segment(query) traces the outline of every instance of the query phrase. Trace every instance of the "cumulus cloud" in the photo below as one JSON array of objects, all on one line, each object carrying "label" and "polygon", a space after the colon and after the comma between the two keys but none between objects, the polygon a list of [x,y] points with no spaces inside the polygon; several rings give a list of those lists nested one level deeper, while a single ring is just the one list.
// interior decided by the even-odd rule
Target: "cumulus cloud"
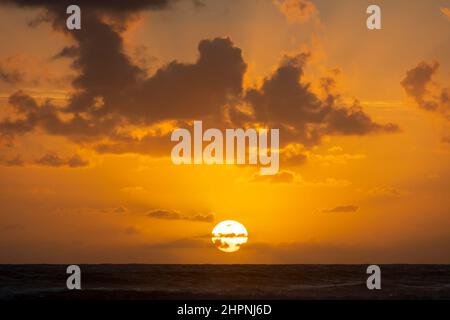
[{"label": "cumulus cloud", "polygon": [[180,213],[180,212],[172,210],[153,210],[148,213],[147,216],[151,218],[170,220],[181,220],[201,222],[213,222],[215,218],[214,214],[211,213],[201,214],[200,213],[192,215],[185,215]]},{"label": "cumulus cloud", "polygon": [[[121,149],[124,145],[132,147],[137,151],[149,146],[151,151],[155,143],[162,142],[158,137],[149,136],[137,141],[129,137],[117,134],[116,128],[124,123],[145,124],[153,124],[161,120],[176,119],[203,119],[209,117],[216,117],[221,114],[221,108],[231,95],[239,95],[242,89],[243,76],[246,66],[242,59],[241,52],[227,37],[201,41],[199,45],[199,60],[194,64],[184,64],[174,61],[157,71],[155,75],[145,80],[140,79],[144,72],[133,65],[122,52],[118,34],[114,34],[113,46],[109,44],[99,44],[94,32],[92,38],[85,43],[106,49],[104,54],[99,54],[95,48],[85,48],[81,51],[86,53],[87,57],[81,56],[74,61],[82,73],[74,81],[74,86],[80,89],[71,98],[69,104],[62,109],[58,109],[48,101],[40,105],[31,97],[23,92],[17,92],[10,97],[10,102],[21,117],[19,120],[4,119],[0,124],[0,132],[4,138],[11,138],[16,135],[26,133],[39,126],[51,134],[64,135],[74,139],[98,137],[110,137],[115,143],[99,145],[99,151],[125,152]],[[61,114],[72,115],[69,120],[62,121]],[[167,134],[164,138],[166,146],[171,145]],[[97,34],[104,42],[107,37]]]},{"label": "cumulus cloud", "polygon": [[359,207],[355,205],[341,205],[330,209],[323,209],[322,212],[325,213],[339,213],[356,212],[359,208]]},{"label": "cumulus cloud", "polygon": [[[309,83],[304,82],[304,67],[309,55],[304,53],[294,56],[286,56],[272,75],[264,79],[262,87],[249,89],[245,95],[245,100],[253,109],[253,121],[266,124],[270,127],[280,128],[280,134],[283,144],[294,143],[301,143],[308,146],[319,144],[323,135],[362,135],[379,132],[394,132],[399,130],[395,124],[379,124],[375,122],[363,110],[356,100],[352,106],[347,106],[339,101],[338,96],[330,94],[323,100],[312,91]],[[238,124],[249,120],[248,114],[240,113],[236,110],[232,115],[231,119]]]},{"label": "cumulus cloud", "polygon": [[[127,126],[150,126],[166,121],[172,121],[174,126],[185,127],[194,119],[210,123],[219,128],[263,125],[280,129],[281,147],[300,145],[307,148],[319,144],[325,135],[362,135],[380,132],[393,132],[399,130],[395,124],[379,124],[363,111],[358,102],[350,106],[341,102],[338,96],[330,93],[323,99],[313,92],[309,84],[304,81],[304,70],[309,54],[305,53],[283,59],[274,73],[265,78],[261,87],[243,89],[243,81],[247,66],[240,48],[229,38],[204,39],[199,42],[197,60],[192,63],[172,61],[161,67],[149,76],[145,70],[133,63],[124,50],[122,31],[126,29],[129,16],[146,9],[160,9],[169,6],[169,1],[150,1],[132,2],[114,1],[106,3],[99,1],[82,1],[77,4],[90,9],[83,16],[83,28],[76,32],[67,32],[64,27],[65,10],[58,10],[66,2],[38,1],[9,0],[11,4],[46,8],[55,28],[73,39],[74,44],[64,48],[53,57],[57,59],[71,59],[73,68],[77,75],[72,82],[73,92],[66,105],[57,106],[50,100],[39,102],[21,90],[11,95],[9,101],[15,114],[0,121],[0,139],[7,144],[12,144],[16,136],[25,134],[39,128],[50,134],[64,136],[75,142],[87,145],[102,153],[144,153],[152,155],[168,155],[171,145],[168,133],[151,133],[139,139],[121,130]],[[304,152],[294,152],[281,153],[281,159],[290,165],[302,164],[307,158]],[[298,1],[296,7],[306,12],[311,12],[309,1]],[[249,106],[250,113],[243,113],[237,105]]]}]

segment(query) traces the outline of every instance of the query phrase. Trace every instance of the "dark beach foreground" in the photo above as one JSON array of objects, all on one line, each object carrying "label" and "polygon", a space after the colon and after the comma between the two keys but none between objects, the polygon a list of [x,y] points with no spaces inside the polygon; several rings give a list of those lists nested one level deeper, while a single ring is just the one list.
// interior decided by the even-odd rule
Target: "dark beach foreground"
[{"label": "dark beach foreground", "polygon": [[450,299],[450,265],[381,265],[381,290],[368,290],[366,286],[367,275],[366,271],[367,265],[122,265],[106,264],[104,265],[80,265],[82,273],[81,278],[82,290],[67,290],[66,285],[66,265],[0,265],[0,300],[98,300],[189,299],[308,299]]}]

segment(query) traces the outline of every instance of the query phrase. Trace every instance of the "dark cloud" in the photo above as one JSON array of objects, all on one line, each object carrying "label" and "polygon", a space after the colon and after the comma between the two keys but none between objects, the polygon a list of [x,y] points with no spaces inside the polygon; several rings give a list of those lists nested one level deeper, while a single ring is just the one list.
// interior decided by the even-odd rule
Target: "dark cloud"
[{"label": "dark cloud", "polygon": [[341,206],[337,206],[331,209],[323,209],[322,212],[325,213],[341,213],[352,212],[356,212],[359,208],[358,206],[354,205],[339,205]]},{"label": "dark cloud", "polygon": [[188,221],[207,222],[213,222],[215,218],[214,215],[210,213],[206,214],[183,215],[177,211],[169,210],[155,210],[148,213],[147,216],[151,218],[163,219],[170,220],[184,220]]},{"label": "dark cloud", "polygon": [[212,222],[216,219],[215,218],[214,214],[194,214],[194,215],[186,217],[187,220],[192,221],[208,222]]},{"label": "dark cloud", "polygon": [[[143,79],[144,72],[132,64],[122,52],[122,42],[118,34],[103,25],[98,32],[90,31],[86,37],[91,39],[85,41],[80,35],[80,56],[75,59],[74,67],[80,70],[80,74],[73,82],[74,87],[79,89],[71,98],[69,104],[63,108],[57,108],[48,101],[39,106],[30,96],[22,92],[14,93],[16,111],[23,115],[22,119],[14,121],[7,119],[0,122],[0,131],[3,137],[11,137],[28,132],[39,126],[45,129],[48,133],[68,136],[72,139],[86,139],[103,136],[110,137],[113,143],[105,143],[98,147],[100,151],[112,151],[122,152],[121,147],[125,138],[128,147],[143,148],[142,144],[155,139],[148,137],[144,140],[132,141],[130,137],[118,136],[115,130],[117,126],[125,123],[142,124],[149,124],[168,119],[200,119],[220,116],[222,107],[232,95],[239,95],[242,89],[242,79],[246,66],[242,59],[241,52],[228,38],[201,41],[199,45],[199,60],[194,64],[184,64],[174,61],[157,71],[155,75],[147,79]],[[70,120],[63,121],[59,115],[65,113],[73,116]],[[169,138],[164,140],[169,147]]]},{"label": "dark cloud", "polygon": [[433,75],[439,67],[439,65],[436,61],[429,63],[422,61],[415,68],[408,70],[404,79],[401,83],[404,88],[408,94],[419,100],[423,98],[427,92],[427,86],[431,80]]},{"label": "dark cloud", "polygon": [[68,58],[75,58],[78,56],[79,52],[78,48],[74,46],[68,46],[66,47],[65,47],[58,53],[53,57],[53,59]]},{"label": "dark cloud", "polygon": [[15,111],[16,115],[16,119],[4,118],[0,123],[0,139],[5,143],[10,143],[16,135],[22,135],[32,131],[38,127],[43,129],[49,134],[66,136],[76,141],[80,141],[113,134],[115,125],[119,123],[119,119],[112,117],[86,118],[88,117],[75,113],[70,115],[69,119],[62,120],[60,108],[52,104],[51,100],[47,100],[40,104],[35,99],[21,91],[19,91],[9,96],[9,102]]},{"label": "dark cloud", "polygon": [[[222,107],[228,102],[230,97],[241,95],[243,78],[247,66],[243,60],[241,50],[235,46],[230,38],[216,38],[212,40],[202,40],[198,45],[199,57],[195,64],[184,64],[174,61],[157,71],[154,76],[144,81],[134,94],[135,102],[127,107],[127,118],[139,117],[150,122],[161,120],[174,119],[178,120],[201,119],[220,116]],[[148,105],[150,100],[153,106]]]},{"label": "dark cloud", "polygon": [[230,247],[230,245],[226,242],[219,238],[217,239],[213,239],[213,241],[214,245],[218,247],[219,248],[226,249]]},{"label": "dark cloud", "polygon": [[212,237],[225,238],[232,238],[243,237],[247,237],[247,235],[243,233],[239,234],[233,233],[215,233],[211,235]]},{"label": "dark cloud", "polygon": [[148,216],[152,218],[164,219],[173,220],[180,220],[181,218],[181,214],[175,211],[161,210],[155,210],[157,211],[152,211],[148,213]]},{"label": "dark cloud", "polygon": [[[378,132],[394,132],[399,130],[395,124],[379,124],[375,122],[363,110],[357,101],[351,106],[347,106],[339,101],[339,96],[330,94],[323,100],[311,90],[310,84],[303,81],[303,69],[310,54],[300,54],[293,57],[285,57],[279,66],[272,75],[264,80],[261,87],[248,90],[245,95],[245,100],[253,108],[253,120],[267,124],[271,127],[280,128],[281,143],[285,144],[296,142],[311,146],[319,143],[324,135],[363,135]],[[231,114],[231,120],[239,124],[250,120],[248,114],[244,114],[234,110]]]},{"label": "dark cloud", "polygon": [[129,153],[146,154],[150,154],[155,157],[164,156],[170,154],[172,146],[170,143],[170,134],[154,135],[149,134],[139,138],[133,137],[129,135],[119,134],[113,134],[108,141],[96,143],[93,147],[98,153],[119,154]]},{"label": "dark cloud", "polygon": [[[124,134],[118,129],[128,125],[152,125],[162,121],[171,120],[182,126],[194,119],[208,121],[216,127],[243,126],[254,126],[256,122],[280,129],[281,145],[285,146],[291,143],[301,144],[309,147],[320,143],[324,135],[363,135],[378,132],[393,132],[398,130],[397,125],[375,123],[356,101],[351,107],[341,103],[338,95],[328,94],[326,98],[320,98],[303,79],[303,69],[309,54],[300,54],[294,57],[286,57],[273,74],[265,79],[261,87],[243,90],[243,79],[247,67],[240,50],[229,38],[206,39],[199,42],[197,59],[194,63],[170,62],[158,69],[150,77],[144,69],[133,63],[124,51],[122,32],[126,27],[129,16],[146,9],[160,9],[168,6],[169,1],[79,1],[78,6],[90,8],[83,12],[82,29],[72,32],[65,31],[65,10],[61,13],[60,8],[69,2],[9,0],[5,2],[25,7],[45,7],[56,30],[66,33],[76,43],[63,49],[53,57],[71,59],[73,68],[77,74],[72,83],[74,91],[67,104],[58,107],[50,100],[38,102],[20,90],[9,98],[17,117],[3,119],[0,123],[0,137],[4,143],[11,144],[15,136],[24,134],[38,128],[50,134],[65,136],[76,142],[88,144],[100,153],[124,153],[129,152],[168,156],[171,145],[168,134],[150,135],[137,139],[131,135]],[[305,154],[297,153],[286,159],[297,165],[307,160]],[[244,113],[235,106],[244,104],[251,108],[251,113]],[[330,88],[334,83],[324,80],[324,86]]]},{"label": "dark cloud", "polygon": [[60,157],[57,153],[48,153],[43,156],[42,157],[35,160],[35,163],[41,165],[45,166],[58,167],[67,166],[72,168],[83,167],[87,166],[89,163],[87,160],[83,160],[80,156],[76,154],[68,158],[64,158]]},{"label": "dark cloud", "polygon": [[74,168],[79,167],[83,167],[88,165],[90,163],[86,160],[82,159],[79,155],[76,154],[70,157],[71,158],[66,159],[67,163],[68,166]]},{"label": "dark cloud", "polygon": [[[173,1],[167,0],[145,0],[133,1],[111,0],[106,1],[102,0],[78,0],[76,1],[66,0],[2,0],[1,3],[15,5],[22,7],[39,7],[52,9],[61,8],[66,8],[70,5],[75,4],[81,8],[92,9],[96,9],[114,12],[115,11],[128,13],[148,9],[162,9],[167,7]],[[65,10],[63,12],[65,15]]]},{"label": "dark cloud", "polygon": [[449,88],[442,88],[434,79],[439,68],[439,63],[435,61],[429,62],[422,61],[415,67],[407,71],[405,78],[400,82],[406,92],[416,103],[419,107],[428,111],[436,111],[442,113],[450,121],[450,99]]}]

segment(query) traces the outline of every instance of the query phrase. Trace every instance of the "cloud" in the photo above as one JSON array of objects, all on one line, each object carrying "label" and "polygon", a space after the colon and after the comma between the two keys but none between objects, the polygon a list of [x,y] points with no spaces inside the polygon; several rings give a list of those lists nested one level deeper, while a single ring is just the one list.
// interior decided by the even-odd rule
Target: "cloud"
[{"label": "cloud", "polygon": [[146,215],[151,218],[170,220],[181,220],[201,222],[213,222],[215,218],[214,214],[210,213],[204,214],[184,215],[178,212],[179,211],[167,210],[153,210],[155,211],[151,211]]},{"label": "cloud", "polygon": [[54,153],[50,152],[35,160],[35,163],[40,165],[54,167],[58,167],[67,166],[72,168],[83,167],[87,166],[90,163],[86,160],[83,160],[79,155],[75,154],[72,156],[68,158],[64,158],[60,157],[57,153]]},{"label": "cloud", "polygon": [[318,12],[315,6],[308,0],[274,0],[275,4],[287,19],[291,23],[304,23],[308,21],[313,20],[319,22]]},{"label": "cloud", "polygon": [[[321,98],[312,91],[310,84],[305,82],[303,72],[309,54],[305,53],[283,59],[273,74],[265,78],[260,87],[243,89],[243,81],[247,66],[240,48],[229,38],[204,39],[199,42],[197,60],[193,63],[184,63],[174,60],[159,68],[150,76],[125,53],[122,33],[127,27],[127,21],[140,10],[166,8],[171,3],[164,1],[122,2],[82,1],[77,4],[88,9],[83,15],[83,28],[76,32],[68,32],[64,28],[65,11],[58,10],[66,3],[56,5],[51,1],[36,1],[11,0],[7,2],[25,7],[46,7],[55,29],[72,38],[74,44],[63,48],[54,58],[71,59],[76,75],[72,82],[73,92],[67,104],[57,107],[50,99],[39,102],[21,90],[11,95],[9,101],[15,114],[0,120],[0,139],[5,144],[11,145],[15,137],[40,129],[51,135],[64,136],[75,142],[88,146],[101,153],[142,153],[159,156],[168,155],[171,145],[168,133],[151,133],[139,138],[123,132],[123,128],[129,126],[150,126],[167,121],[172,121],[174,126],[187,127],[192,119],[201,120],[218,128],[262,125],[280,129],[281,147],[297,144],[308,148],[321,143],[323,137],[329,135],[363,135],[375,133],[399,131],[395,124],[380,124],[374,121],[363,110],[357,101],[350,106],[340,101],[339,95],[328,94],[326,98]],[[283,152],[280,157],[290,166],[302,164],[307,158],[305,152]],[[311,12],[309,1],[297,1],[294,6],[305,12]],[[247,114],[239,110],[238,105],[247,105],[251,111]]]},{"label": "cloud", "polygon": [[349,180],[331,178],[327,178],[323,180],[307,181],[301,181],[301,184],[305,186],[314,187],[327,187],[338,188],[347,187],[351,185],[352,184]]},{"label": "cloud", "polygon": [[227,238],[234,238],[247,237],[247,235],[243,233],[239,234],[233,233],[216,233],[212,235],[212,237]]},{"label": "cloud", "polygon": [[20,71],[18,69],[14,69],[4,65],[0,63],[0,80],[8,84],[16,84],[23,81],[24,79],[24,74]]},{"label": "cloud", "polygon": [[[167,7],[173,1],[165,0],[150,0],[130,1],[126,2],[119,0],[111,0],[107,1],[99,0],[77,0],[76,3],[80,8],[84,8],[92,10],[104,10],[107,12],[121,12],[128,13],[148,9],[162,9]],[[61,7],[66,8],[73,3],[73,1],[67,0],[54,1],[52,0],[3,0],[2,2],[7,4],[16,5],[22,7],[42,7],[50,10],[54,10]],[[65,10],[61,13],[65,15]]]},{"label": "cloud", "polygon": [[305,187],[320,188],[338,188],[347,187],[351,185],[351,181],[332,178],[328,178],[321,180],[307,180],[303,179],[300,175],[294,172],[285,170],[281,171],[274,175],[263,175],[256,173],[252,176],[249,182],[258,183],[283,184],[295,184],[299,186]]},{"label": "cloud", "polygon": [[433,76],[439,67],[439,65],[436,61],[429,63],[422,61],[415,67],[407,71],[406,76],[402,81],[401,84],[409,96],[413,97],[416,102],[424,109],[433,110],[437,108],[436,104],[432,102],[428,102],[424,100],[425,97],[428,93],[428,88],[427,88],[431,81]]},{"label": "cloud", "polygon": [[122,206],[115,208],[114,211],[116,213],[124,213],[128,212],[128,209],[126,207]]},{"label": "cloud", "polygon": [[294,167],[302,165],[308,160],[308,155],[304,148],[301,144],[295,143],[291,143],[286,146],[280,150],[280,165],[284,167]]},{"label": "cloud", "polygon": [[422,61],[415,67],[407,71],[405,78],[400,82],[409,97],[411,97],[419,107],[428,111],[433,111],[438,112],[445,116],[450,121],[450,89],[446,87],[442,88],[435,80],[435,77],[439,68],[439,64],[437,61],[429,62]]},{"label": "cloud", "polygon": [[324,166],[328,166],[334,164],[346,164],[350,161],[354,160],[358,160],[365,159],[367,155],[361,154],[356,154],[338,153],[335,151],[332,152],[334,153],[322,155],[324,154],[319,154],[311,153],[309,157],[312,161],[315,161],[319,163]]},{"label": "cloud", "polygon": [[239,96],[242,90],[243,76],[247,67],[243,60],[241,50],[235,46],[230,38],[217,38],[210,40],[203,40],[198,44],[199,58],[195,64],[181,64],[175,61],[157,71],[155,75],[144,82],[140,91],[135,94],[138,101],[151,101],[160,108],[146,108],[140,104],[131,105],[130,114],[142,116],[146,119],[159,120],[175,119],[180,120],[194,119],[214,116],[221,113],[221,108],[229,101],[228,97]]},{"label": "cloud", "polygon": [[210,222],[212,222],[216,219],[215,218],[214,214],[194,214],[194,215],[186,217],[183,218],[190,221]]},{"label": "cloud", "polygon": [[[323,100],[311,90],[310,84],[303,81],[304,67],[309,56],[306,52],[293,56],[285,56],[278,67],[272,75],[264,79],[260,88],[250,88],[245,95],[245,100],[251,107],[253,111],[253,121],[266,124],[270,127],[280,128],[280,137],[282,144],[299,143],[309,146],[320,144],[323,135],[362,135],[380,132],[395,132],[400,129],[394,124],[379,124],[373,121],[362,109],[357,100],[353,105],[347,106],[339,101],[339,97],[330,94]],[[231,120],[238,124],[249,121],[249,116],[235,110],[231,116]]]},{"label": "cloud", "polygon": [[25,165],[25,162],[20,154],[15,156],[10,158],[6,158],[0,157],[0,164],[4,166],[14,167],[15,166],[21,167]]},{"label": "cloud", "polygon": [[[241,50],[235,47],[229,38],[219,38],[201,41],[199,45],[199,58],[195,64],[184,64],[174,61],[160,69],[152,77],[142,80],[144,72],[132,64],[122,52],[121,38],[110,29],[98,27],[101,30],[106,29],[105,33],[90,29],[86,40],[78,34],[81,54],[74,63],[81,73],[73,82],[74,87],[79,89],[64,108],[56,108],[49,100],[40,105],[31,97],[20,91],[10,96],[10,102],[21,119],[17,120],[4,119],[0,124],[0,132],[4,139],[27,133],[39,126],[51,134],[68,136],[74,140],[84,140],[92,138],[110,138],[111,144],[105,143],[97,148],[103,152],[124,152],[123,146],[129,146],[136,151],[147,150],[154,150],[153,144],[157,144],[164,138],[165,145],[170,146],[170,140],[167,135],[163,137],[148,136],[138,141],[116,133],[119,126],[125,124],[153,124],[161,120],[194,119],[214,118],[221,114],[221,107],[228,101],[229,97],[241,94],[243,77],[246,66],[242,59]],[[60,114],[72,115],[69,120],[63,121]],[[104,52],[99,55],[97,48],[103,48]],[[98,43],[97,37],[108,43]]]},{"label": "cloud", "polygon": [[404,193],[392,187],[377,187],[375,188],[370,189],[368,193],[371,195],[378,196],[397,197],[399,197]]},{"label": "cloud", "polygon": [[[65,158],[60,156],[54,152],[48,152],[39,158],[35,159],[33,163],[44,166],[57,167],[62,167],[64,166],[72,168],[84,167],[89,165],[88,161],[83,159],[77,154]],[[26,165],[25,161],[20,154],[10,158],[0,157],[0,165],[7,166],[17,166],[22,167]]]},{"label": "cloud", "polygon": [[258,182],[279,183],[293,183],[295,179],[295,174],[291,172],[287,171],[281,171],[273,175],[262,175],[258,173],[254,174],[250,182]]},{"label": "cloud", "polygon": [[341,206],[337,206],[331,209],[324,209],[320,212],[327,213],[341,213],[352,212],[356,212],[359,208],[358,206],[354,205],[339,205]]}]

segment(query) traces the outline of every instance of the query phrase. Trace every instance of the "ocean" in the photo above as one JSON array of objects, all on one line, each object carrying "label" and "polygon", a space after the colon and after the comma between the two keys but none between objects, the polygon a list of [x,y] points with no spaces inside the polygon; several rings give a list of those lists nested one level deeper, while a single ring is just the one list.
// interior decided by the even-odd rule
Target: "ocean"
[{"label": "ocean", "polygon": [[366,271],[367,265],[190,265],[100,264],[98,265],[80,265],[82,290],[68,290],[66,286],[67,276],[66,271],[67,265],[0,265],[0,300],[66,300],[70,299],[89,300],[124,300],[227,299],[287,299],[291,300],[304,299],[361,299],[365,300],[380,299],[450,299],[450,265],[381,265],[381,290],[368,290],[366,286],[367,275]]}]

